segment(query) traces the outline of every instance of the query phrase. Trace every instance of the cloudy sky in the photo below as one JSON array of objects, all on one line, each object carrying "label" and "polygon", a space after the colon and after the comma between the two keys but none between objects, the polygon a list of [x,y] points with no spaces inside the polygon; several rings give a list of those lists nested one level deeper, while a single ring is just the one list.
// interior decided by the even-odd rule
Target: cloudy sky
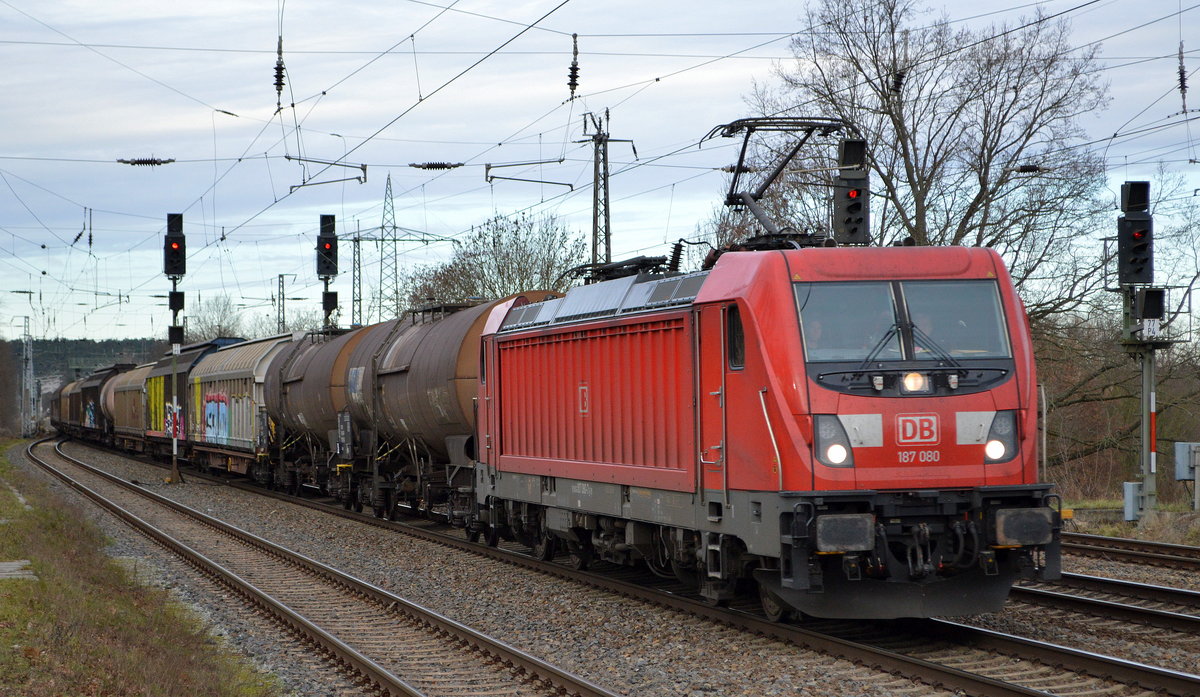
[{"label": "cloudy sky", "polygon": [[[183,212],[188,243],[187,303],[226,293],[248,318],[276,315],[272,302],[283,274],[289,311],[320,306],[320,290],[312,259],[319,214],[335,214],[341,238],[375,235],[382,219],[385,182],[391,175],[397,226],[451,239],[493,215],[523,210],[556,214],[581,233],[590,230],[592,165],[584,114],[609,111],[611,136],[635,141],[611,144],[614,257],[667,253],[668,243],[691,234],[723,197],[724,167],[736,160],[736,144],[723,139],[698,145],[712,126],[751,114],[745,99],[755,81],[770,82],[772,67],[787,58],[790,36],[804,30],[803,3],[766,0],[751,3],[669,0],[650,2],[564,0],[360,0],[351,4],[302,0],[174,3],[141,0],[0,0],[0,124],[0,336],[15,337],[27,315],[37,338],[164,337],[171,316],[161,296],[171,287],[160,268],[166,213]],[[1047,13],[1067,12],[1077,47],[1100,40],[1113,106],[1086,125],[1108,160],[1114,180],[1151,178],[1159,160],[1196,179],[1200,122],[1187,125],[1178,88],[1178,49],[1182,38],[1189,75],[1200,65],[1198,5],[1179,0],[1077,0],[1073,2],[929,4],[966,27],[1015,22],[1041,7]],[[403,266],[445,258],[449,244],[401,243]],[[338,290],[345,322],[349,322],[351,245],[343,240]],[[575,100],[566,85],[573,33],[578,34],[580,78]],[[378,286],[378,247],[362,243],[367,290]],[[280,35],[287,77],[281,97],[273,84]],[[462,161],[462,168],[432,172],[409,164]],[[130,166],[117,159],[174,159],[162,166]],[[546,181],[485,180],[488,164],[495,175]],[[1193,90],[1189,108],[1200,108],[1200,92]]]}]

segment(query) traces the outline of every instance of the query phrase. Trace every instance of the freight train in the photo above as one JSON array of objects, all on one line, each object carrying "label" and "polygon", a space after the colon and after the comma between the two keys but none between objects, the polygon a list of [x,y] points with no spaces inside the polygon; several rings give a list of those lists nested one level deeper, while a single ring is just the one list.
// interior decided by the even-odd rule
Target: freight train
[{"label": "freight train", "polygon": [[351,330],[288,334],[255,341],[220,339],[183,347],[180,355],[139,366],[114,366],[63,387],[54,401],[53,422],[62,433],[164,457],[175,449],[191,465],[239,473],[275,488],[321,492],[384,517],[410,512],[447,520],[490,544],[517,540],[542,559],[563,556],[578,568],[600,559],[677,579],[714,604],[757,592],[769,617],[897,618],[997,611],[1017,577],[1056,578],[1060,572],[1060,505],[1049,484],[1038,482],[1036,381],[1029,329],[1021,303],[1000,257],[989,249],[952,247],[809,247],[726,253],[704,272],[639,272],[557,293],[527,292],[489,303],[429,306],[391,321]]}]

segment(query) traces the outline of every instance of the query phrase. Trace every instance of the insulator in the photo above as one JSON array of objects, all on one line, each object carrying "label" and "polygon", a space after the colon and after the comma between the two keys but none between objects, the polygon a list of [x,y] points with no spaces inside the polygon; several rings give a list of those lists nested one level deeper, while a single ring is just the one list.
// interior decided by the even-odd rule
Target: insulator
[{"label": "insulator", "polygon": [[133,166],[154,166],[173,163],[176,161],[172,158],[168,159],[154,158],[132,158],[128,159],[118,159],[117,162],[123,164],[127,164]]},{"label": "insulator", "polygon": [[410,163],[409,166],[414,168],[430,170],[447,170],[462,167],[465,163],[435,162],[427,162],[425,163]]},{"label": "insulator", "polygon": [[275,66],[275,85],[277,92],[281,94],[284,83],[284,67],[282,45],[282,35],[279,35],[277,45],[277,60]]},{"label": "insulator", "polygon": [[577,62],[573,62],[569,69],[568,78],[568,86],[573,96],[578,86],[578,80],[579,70]]},{"label": "insulator", "polygon": [[891,87],[891,91],[897,93],[901,92],[906,75],[906,70],[898,70],[893,73],[893,78]]},{"label": "insulator", "polygon": [[673,246],[669,262],[668,263],[668,271],[675,272],[679,270],[683,248],[683,244],[682,241],[677,241]]},{"label": "insulator", "polygon": [[578,60],[578,47],[577,34],[572,34],[573,46],[573,57],[568,74],[568,86],[572,97],[574,97],[578,84],[579,71]]}]

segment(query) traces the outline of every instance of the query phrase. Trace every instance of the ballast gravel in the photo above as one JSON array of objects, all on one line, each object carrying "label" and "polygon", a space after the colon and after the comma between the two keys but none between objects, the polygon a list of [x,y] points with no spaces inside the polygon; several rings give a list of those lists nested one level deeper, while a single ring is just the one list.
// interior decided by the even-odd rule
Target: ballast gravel
[{"label": "ballast gravel", "polygon": [[[674,697],[839,695],[843,696],[950,695],[943,691],[774,640],[752,636],[677,612],[376,528],[333,517],[193,477],[182,486],[162,484],[163,470],[71,443],[67,451],[154,491],[314,558],[488,634],[616,692],[641,697]],[[63,497],[78,502],[112,539],[111,554],[136,560],[138,576],[146,582],[168,588],[209,622],[218,638],[252,659],[262,670],[275,673],[294,697],[325,697],[363,694],[360,690],[307,655],[274,624],[248,609],[165,551],[104,514],[62,486]],[[1197,644],[1152,640],[1121,627],[1074,626],[1072,618],[1050,617],[1033,609],[977,616],[973,621],[981,625],[1143,662],[1186,670],[1183,656],[1197,654]],[[1096,562],[1067,558],[1068,571],[1107,575]],[[1160,569],[1124,569],[1123,579],[1140,573],[1162,585],[1173,584]],[[9,460],[24,463],[23,450],[14,447]]]}]

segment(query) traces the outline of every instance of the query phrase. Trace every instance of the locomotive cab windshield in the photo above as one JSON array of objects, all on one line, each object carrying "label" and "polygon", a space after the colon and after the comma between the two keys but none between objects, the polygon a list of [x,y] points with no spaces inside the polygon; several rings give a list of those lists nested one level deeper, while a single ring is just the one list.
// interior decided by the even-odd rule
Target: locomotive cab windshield
[{"label": "locomotive cab windshield", "polygon": [[991,387],[1012,373],[1012,352],[995,280],[909,280],[905,281],[799,282],[794,284],[806,361],[815,365],[812,374],[822,386],[839,391],[879,394],[957,392]]}]

